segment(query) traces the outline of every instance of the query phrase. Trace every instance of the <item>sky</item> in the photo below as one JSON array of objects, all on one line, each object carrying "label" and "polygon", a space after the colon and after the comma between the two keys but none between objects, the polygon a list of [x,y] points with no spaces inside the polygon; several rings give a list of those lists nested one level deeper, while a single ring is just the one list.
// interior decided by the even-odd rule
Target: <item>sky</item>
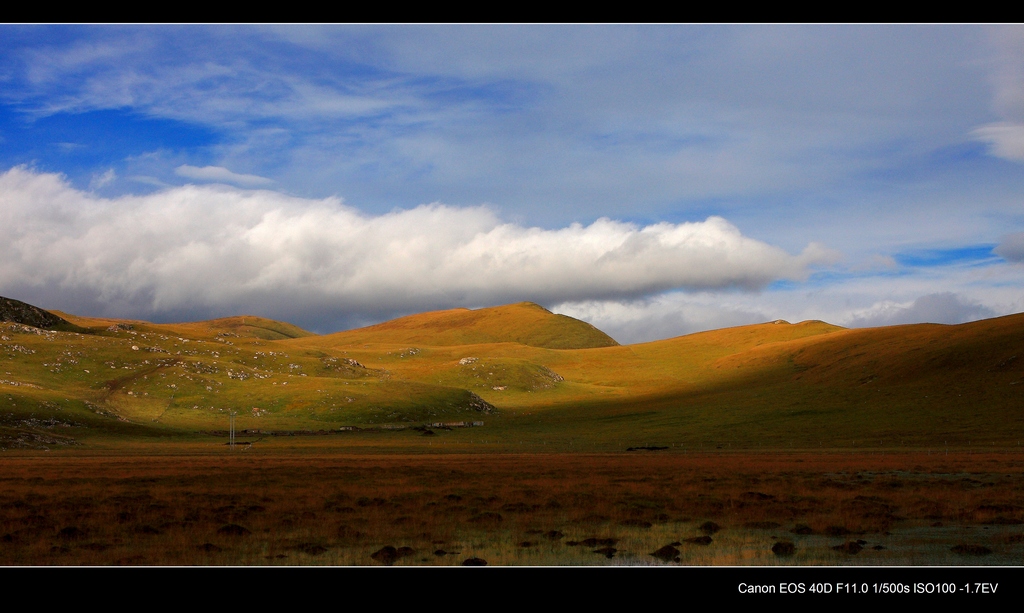
[{"label": "sky", "polygon": [[281,319],[324,334],[420,311],[530,301],[594,324],[622,343],[642,342],[710,329],[768,321],[820,319],[849,328],[923,322],[952,324],[1024,311],[1024,28],[1017,26],[608,25],[0,26],[0,295],[75,314],[170,322],[248,314]]}]

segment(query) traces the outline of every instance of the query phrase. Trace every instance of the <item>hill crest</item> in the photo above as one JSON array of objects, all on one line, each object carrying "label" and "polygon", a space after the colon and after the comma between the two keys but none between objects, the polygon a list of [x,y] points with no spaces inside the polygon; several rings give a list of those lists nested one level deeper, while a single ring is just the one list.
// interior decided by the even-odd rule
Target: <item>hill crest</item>
[{"label": "hill crest", "polygon": [[279,321],[251,315],[242,315],[195,322],[157,325],[203,336],[216,334],[222,336],[230,335],[257,338],[264,340],[282,340],[315,336],[314,334],[287,322]]},{"label": "hill crest", "polygon": [[475,309],[460,308],[409,315],[371,326],[332,334],[324,337],[340,343],[369,343],[414,344],[433,346],[446,346],[514,342],[528,346],[551,349],[581,349],[617,346],[617,341],[590,324],[565,315],[555,314],[532,301],[513,304]]}]

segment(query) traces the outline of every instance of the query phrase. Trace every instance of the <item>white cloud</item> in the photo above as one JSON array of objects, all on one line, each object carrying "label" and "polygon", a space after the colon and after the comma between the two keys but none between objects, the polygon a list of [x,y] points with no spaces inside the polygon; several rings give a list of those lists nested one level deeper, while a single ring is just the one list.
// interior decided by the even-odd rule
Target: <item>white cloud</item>
[{"label": "white cloud", "polygon": [[176,174],[183,177],[200,181],[225,183],[248,187],[255,187],[268,185],[274,182],[270,179],[255,175],[235,173],[223,167],[213,166],[197,167],[189,165],[181,165],[174,170]]},{"label": "white cloud", "polygon": [[101,174],[94,176],[91,180],[89,186],[90,191],[94,191],[102,188],[114,181],[116,178],[116,172],[111,168]]},{"label": "white cloud", "polygon": [[764,322],[773,318],[754,305],[738,304],[735,297],[719,293],[701,292],[687,295],[673,293],[635,301],[584,301],[559,304],[552,307],[553,311],[586,321],[599,328],[621,343],[627,344],[657,340],[707,330]]},{"label": "white cloud", "polygon": [[859,312],[855,312],[848,323],[852,327],[870,327],[914,323],[931,323],[956,324],[995,316],[996,312],[983,305],[951,292],[943,292],[919,297],[911,303],[897,303],[890,301],[879,302],[869,308]]},{"label": "white cloud", "polygon": [[999,245],[992,251],[1009,262],[1024,263],[1024,232],[1020,232],[1007,235],[1003,237]]},{"label": "white cloud", "polygon": [[975,139],[989,144],[989,150],[993,156],[1012,161],[1024,162],[1024,124],[1002,123],[993,123],[978,128],[971,132]]},{"label": "white cloud", "polygon": [[623,343],[651,341],[700,331],[783,319],[794,323],[807,320],[821,320],[847,327],[865,327],[930,322],[953,324],[1024,311],[1024,296],[1020,266],[996,263],[980,267],[956,265],[909,272],[887,269],[844,275],[834,270],[826,273],[827,281],[813,279],[808,283],[775,287],[765,292],[669,292],[639,300],[595,300],[567,302],[550,306],[553,311],[588,321]]},{"label": "white cloud", "polygon": [[[833,263],[838,255],[813,242],[797,256],[746,236],[723,218],[711,217],[702,222],[639,226],[609,219],[551,230],[505,223],[486,207],[457,208],[437,203],[370,217],[333,199],[307,200],[269,191],[248,191],[222,185],[175,187],[145,196],[103,198],[74,189],[62,177],[17,167],[0,175],[0,290],[21,289],[61,296],[82,296],[112,312],[143,317],[172,313],[226,314],[250,312],[307,322],[317,314],[336,319],[345,314],[369,318],[439,307],[470,306],[532,300],[546,304],[599,299],[632,299],[673,289],[700,290],[759,289],[778,279],[801,280],[812,267]],[[75,305],[59,304],[50,307],[72,309]]]}]

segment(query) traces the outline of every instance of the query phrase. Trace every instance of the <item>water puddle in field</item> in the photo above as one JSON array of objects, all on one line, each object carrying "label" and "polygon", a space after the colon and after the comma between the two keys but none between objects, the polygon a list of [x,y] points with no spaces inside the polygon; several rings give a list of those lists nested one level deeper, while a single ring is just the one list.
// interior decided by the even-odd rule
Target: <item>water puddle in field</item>
[{"label": "water puddle in field", "polygon": [[[816,534],[793,534],[785,529],[725,529],[708,537],[691,537],[696,533],[696,525],[669,523],[642,530],[615,530],[616,538],[583,538],[572,531],[563,539],[552,542],[538,536],[534,541],[514,543],[487,538],[460,540],[446,543],[444,548],[459,555],[416,555],[397,561],[396,565],[458,565],[466,558],[485,560],[491,565],[529,566],[847,566],[1020,566],[1024,561],[1024,526],[933,526],[927,525],[896,528],[885,534],[851,534],[840,536]],[[373,564],[365,552],[336,550],[318,560],[287,560],[279,563]],[[788,555],[776,555],[772,546],[781,542],[793,543]]]},{"label": "water puddle in field", "polygon": [[[824,565],[895,566],[939,565],[950,566],[1018,566],[1024,563],[1024,525],[965,526],[961,525],[919,525],[893,528],[883,534],[851,534],[839,536],[816,534],[793,534],[783,529],[763,530],[744,530],[728,535],[723,531],[702,556],[683,556],[680,564],[717,565]],[[771,549],[778,542],[793,543],[792,554],[776,555]],[[629,563],[624,556],[621,563]]]}]

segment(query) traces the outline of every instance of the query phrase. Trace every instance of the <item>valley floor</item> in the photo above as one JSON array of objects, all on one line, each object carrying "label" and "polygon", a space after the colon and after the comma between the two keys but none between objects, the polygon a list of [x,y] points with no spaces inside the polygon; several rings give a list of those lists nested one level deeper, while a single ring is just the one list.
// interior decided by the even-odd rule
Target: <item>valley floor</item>
[{"label": "valley floor", "polygon": [[673,450],[599,454],[565,453],[477,454],[357,453],[329,442],[271,442],[247,448],[189,442],[110,449],[7,450],[0,455],[0,565],[460,565],[473,558],[494,565],[1021,565],[1024,560],[1024,453],[1017,451],[726,452],[684,453]]}]

